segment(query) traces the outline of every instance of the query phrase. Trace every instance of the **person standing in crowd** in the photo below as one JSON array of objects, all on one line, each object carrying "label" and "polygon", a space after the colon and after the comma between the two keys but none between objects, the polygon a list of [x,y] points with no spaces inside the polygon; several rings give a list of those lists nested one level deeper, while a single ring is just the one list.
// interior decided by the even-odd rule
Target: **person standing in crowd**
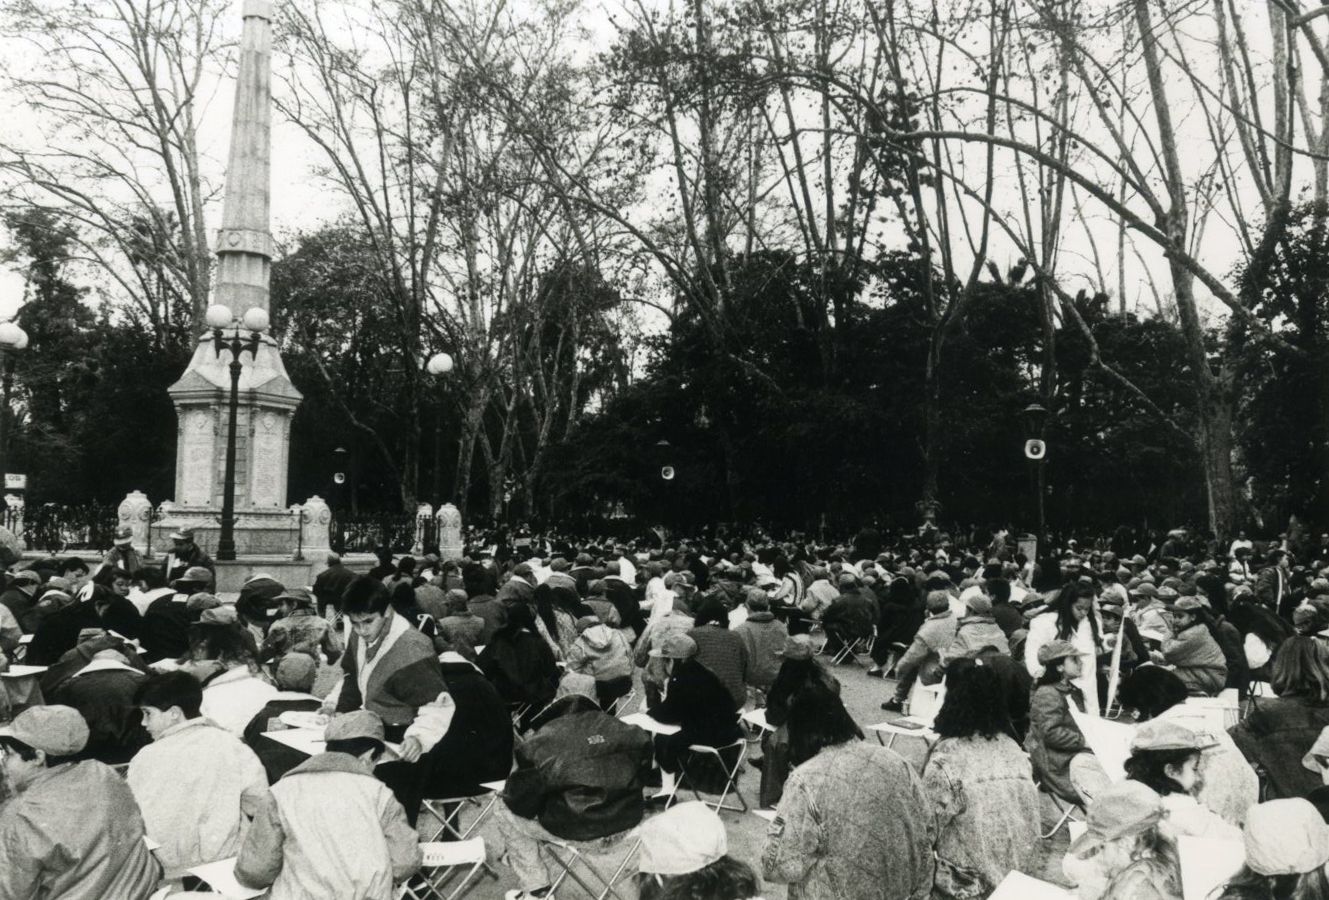
[{"label": "person standing in crowd", "polygon": [[1201,805],[1196,796],[1201,785],[1200,767],[1203,751],[1216,747],[1217,743],[1206,735],[1197,733],[1181,724],[1163,719],[1154,719],[1138,727],[1131,741],[1131,755],[1125,763],[1127,777],[1153,789],[1161,798],[1166,817],[1163,827],[1166,834],[1174,840],[1183,835],[1236,840],[1240,838],[1240,830],[1213,811]]},{"label": "person standing in crowd", "polygon": [[170,583],[185,576],[189,569],[202,568],[208,571],[210,577],[198,590],[211,590],[215,573],[215,564],[211,559],[195,542],[194,529],[184,528],[171,534],[172,548],[164,563],[166,581]]},{"label": "person standing in crowd", "polygon": [[516,874],[522,890],[508,893],[509,900],[528,900],[546,895],[554,877],[540,844],[548,841],[596,842],[622,834],[640,823],[644,812],[643,789],[651,764],[650,734],[604,713],[599,707],[592,677],[573,673],[565,676],[559,687],[559,698],[533,721],[534,733],[515,748],[516,769],[508,778],[494,816],[498,832],[493,855],[505,858]]},{"label": "person standing in crowd", "polygon": [[1271,801],[1252,806],[1243,835],[1245,857],[1243,867],[1214,895],[1217,900],[1320,900],[1329,896],[1329,875],[1325,872],[1329,859],[1329,827],[1313,805],[1299,797]]},{"label": "person standing in crowd", "polygon": [[153,743],[141,750],[130,763],[126,780],[142,812],[148,834],[161,845],[157,852],[169,878],[179,878],[191,867],[236,855],[249,824],[262,805],[270,800],[265,770],[254,752],[236,737],[201,714],[202,689],[197,679],[181,671],[154,675],[138,687],[135,699]]},{"label": "person standing in crowd", "polygon": [[123,571],[131,577],[135,576],[145,567],[142,555],[133,546],[133,529],[128,526],[121,526],[116,529],[112,549],[107,552],[101,562],[101,568],[114,570],[118,569]]},{"label": "person standing in crowd", "polygon": [[342,596],[348,586],[356,578],[355,573],[344,565],[339,554],[330,551],[326,558],[326,568],[316,576],[312,588],[319,610],[324,617],[331,619],[336,612],[340,612]]},{"label": "person standing in crowd", "polygon": [[1093,715],[1100,715],[1097,680],[1097,660],[1100,652],[1102,627],[1094,607],[1094,590],[1091,584],[1072,582],[1063,587],[1049,610],[1037,616],[1030,622],[1029,633],[1025,643],[1025,661],[1031,675],[1038,680],[1043,673],[1040,650],[1043,645],[1052,641],[1068,642],[1074,646],[1080,665],[1074,683],[1083,697],[1083,711]]},{"label": "person standing in crowd", "polygon": [[957,620],[950,608],[950,596],[944,591],[930,591],[926,600],[927,617],[916,633],[910,646],[901,657],[896,667],[897,686],[894,696],[880,705],[883,710],[902,712],[914,682],[927,667],[929,671],[924,679],[925,684],[939,682],[940,658],[954,639],[957,629]]},{"label": "person standing in crowd", "polygon": [[1159,827],[1166,813],[1159,795],[1141,782],[1130,780],[1106,787],[1089,806],[1086,832],[1072,844],[1063,863],[1064,874],[1076,885],[1075,896],[1080,900],[1182,900],[1180,864],[1175,844]]},{"label": "person standing in crowd", "polygon": [[110,768],[94,760],[74,761],[88,740],[88,725],[74,708],[54,705],[26,709],[0,730],[0,762],[4,779],[18,794],[0,808],[0,898],[57,898],[68,900],[146,900],[156,889],[162,870],[144,843],[144,822],[128,784]]},{"label": "person standing in crowd", "polygon": [[1251,711],[1229,732],[1236,745],[1251,764],[1260,766],[1266,772],[1266,799],[1305,797],[1320,784],[1301,764],[1302,755],[1329,723],[1329,647],[1317,638],[1293,636],[1282,643],[1272,665],[1272,685],[1276,698],[1254,698]]},{"label": "person standing in crowd", "polygon": [[235,877],[240,884],[253,888],[269,888],[268,900],[304,900],[335,897],[339,900],[395,900],[395,886],[418,871],[423,861],[416,831],[407,822],[405,811],[387,787],[375,777],[374,766],[385,751],[385,723],[370,710],[357,710],[334,717],[325,728],[325,750],[291,771],[272,787],[272,803],[264,804],[246,836],[236,860]]},{"label": "person standing in crowd", "polygon": [[1259,571],[1254,580],[1253,590],[1256,600],[1267,609],[1281,614],[1285,596],[1288,595],[1291,570],[1291,558],[1287,551],[1282,549],[1274,549],[1267,557],[1267,566]]},{"label": "person standing in crowd", "polygon": [[796,766],[785,787],[762,852],[762,876],[768,881],[787,884],[789,900],[910,900],[928,896],[933,882],[936,823],[931,805],[915,770],[893,750],[868,744],[836,694],[814,684],[794,697],[789,720],[791,758]]},{"label": "person standing in crowd", "polygon": [[1040,814],[1039,799],[1029,759],[1016,741],[1001,680],[990,667],[965,659],[954,661],[947,669],[945,698],[932,727],[940,738],[930,749],[922,771],[924,789],[935,813],[938,831],[936,879],[940,885],[956,885],[970,873],[978,873],[984,889],[991,892],[1010,870],[1028,871],[1036,863]]},{"label": "person standing in crowd", "polygon": [[750,866],[729,856],[725,827],[718,814],[701,801],[691,801],[678,804],[642,825],[637,878],[638,900],[686,900],[703,897],[707,900],[760,900],[760,880]]}]

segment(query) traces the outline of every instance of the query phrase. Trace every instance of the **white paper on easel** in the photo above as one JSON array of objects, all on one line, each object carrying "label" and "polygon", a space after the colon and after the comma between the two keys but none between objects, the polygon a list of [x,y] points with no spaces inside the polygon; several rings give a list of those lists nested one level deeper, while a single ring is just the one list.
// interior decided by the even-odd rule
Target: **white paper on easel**
[{"label": "white paper on easel", "polygon": [[987,900],[1074,900],[1074,895],[1059,886],[1013,871],[1006,876]]},{"label": "white paper on easel", "polygon": [[1184,900],[1206,900],[1219,886],[1224,884],[1241,869],[1245,858],[1245,850],[1242,841],[1223,839],[1197,837],[1184,835],[1179,837],[1177,842]]},{"label": "white paper on easel", "polygon": [[251,889],[240,884],[234,873],[237,858],[234,857],[193,867],[188,872],[208,884],[214,892],[230,900],[247,900],[266,894],[266,889]]},{"label": "white paper on easel", "polygon": [[1115,783],[1126,778],[1124,765],[1130,754],[1130,745],[1135,728],[1124,724],[1079,712],[1072,703],[1070,710],[1073,719],[1110,780]]}]

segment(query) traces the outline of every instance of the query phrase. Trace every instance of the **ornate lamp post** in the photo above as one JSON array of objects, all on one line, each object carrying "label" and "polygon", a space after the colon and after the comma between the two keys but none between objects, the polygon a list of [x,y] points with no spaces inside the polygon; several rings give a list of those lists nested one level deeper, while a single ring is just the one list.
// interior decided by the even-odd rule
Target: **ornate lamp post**
[{"label": "ornate lamp post", "polygon": [[[209,306],[205,316],[206,322],[213,330],[214,349],[219,360],[225,351],[232,353],[229,367],[230,383],[227,441],[220,537],[217,553],[218,561],[232,561],[236,559],[234,535],[235,514],[235,478],[239,380],[242,370],[241,354],[247,350],[254,359],[269,324],[268,312],[258,307],[250,308],[238,323],[229,307],[219,304]],[[241,337],[241,327],[251,333],[248,338]],[[228,335],[226,329],[233,329]]]},{"label": "ornate lamp post", "polygon": [[1023,409],[1022,416],[1026,435],[1025,455],[1034,465],[1034,479],[1036,499],[1037,525],[1036,536],[1041,545],[1045,535],[1045,510],[1044,506],[1045,484],[1044,462],[1047,450],[1044,437],[1048,411],[1040,404],[1034,403]]},{"label": "ornate lamp post", "polygon": [[0,310],[0,395],[0,470],[0,489],[3,489],[3,476],[7,473],[8,457],[8,433],[10,406],[10,397],[12,386],[12,363],[9,357],[9,352],[24,350],[28,345],[29,339],[27,333],[13,320],[18,313],[18,304],[6,303]]},{"label": "ornate lamp post", "polygon": [[[425,370],[427,374],[436,378],[441,378],[449,374],[454,368],[454,359],[448,352],[438,352],[429,357],[425,364]],[[442,457],[442,424],[441,417],[436,428],[435,477],[435,492],[441,494],[442,479],[440,473]],[[437,499],[440,504],[444,501],[440,495]]]}]

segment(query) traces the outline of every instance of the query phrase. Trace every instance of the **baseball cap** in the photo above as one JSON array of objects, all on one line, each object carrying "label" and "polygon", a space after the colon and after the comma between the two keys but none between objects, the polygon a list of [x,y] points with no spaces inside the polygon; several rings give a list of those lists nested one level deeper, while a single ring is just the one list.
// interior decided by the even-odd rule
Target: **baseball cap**
[{"label": "baseball cap", "polygon": [[1209,734],[1195,731],[1179,723],[1163,719],[1152,719],[1140,725],[1133,736],[1130,745],[1131,751],[1203,750],[1218,745]]},{"label": "baseball cap", "polygon": [[204,609],[197,624],[204,625],[235,625],[238,621],[238,616],[234,606],[219,606]]},{"label": "baseball cap", "polygon": [[295,606],[300,607],[315,608],[315,600],[312,592],[305,588],[301,587],[286,588],[274,598],[272,602],[289,601],[293,602]]},{"label": "baseball cap", "polygon": [[89,728],[83,716],[74,708],[62,705],[48,705],[29,708],[18,714],[8,726],[0,728],[0,736],[8,736],[51,756],[64,757],[73,755],[84,749],[89,738]]},{"label": "baseball cap", "polygon": [[1037,654],[1038,662],[1045,666],[1054,661],[1065,658],[1080,655],[1078,650],[1069,642],[1061,640],[1052,640],[1040,647]]},{"label": "baseball cap", "polygon": [[1141,582],[1131,591],[1135,596],[1140,597],[1148,598],[1152,599],[1158,597],[1158,592],[1153,584],[1146,582]]},{"label": "baseball cap", "polygon": [[1069,847],[1069,852],[1078,858],[1086,858],[1107,842],[1144,831],[1160,822],[1164,815],[1161,799],[1157,793],[1142,783],[1128,780],[1110,786],[1102,791],[1090,805],[1087,817],[1087,831]]},{"label": "baseball cap", "polygon": [[717,813],[701,801],[688,801],[676,805],[645,822],[640,829],[639,871],[646,874],[671,875],[683,875],[697,871],[723,858],[727,853],[727,839],[724,826]]},{"label": "baseball cap", "polygon": [[207,584],[211,582],[212,578],[212,574],[206,567],[198,566],[192,566],[187,569],[182,576],[176,579],[172,584],[172,586],[183,583],[200,584]]},{"label": "baseball cap", "polygon": [[689,659],[697,654],[697,646],[694,640],[686,634],[678,633],[671,633],[665,637],[660,646],[649,651],[649,656],[656,658]]},{"label": "baseball cap", "polygon": [[1322,867],[1329,859],[1329,827],[1314,806],[1304,798],[1285,798],[1252,805],[1247,811],[1244,833],[1247,866],[1256,873],[1267,876],[1304,873]]},{"label": "baseball cap", "polygon": [[368,710],[357,710],[336,715],[326,725],[324,735],[326,741],[348,740],[356,738],[371,738],[381,742],[385,741],[385,733],[383,721],[378,714]]}]

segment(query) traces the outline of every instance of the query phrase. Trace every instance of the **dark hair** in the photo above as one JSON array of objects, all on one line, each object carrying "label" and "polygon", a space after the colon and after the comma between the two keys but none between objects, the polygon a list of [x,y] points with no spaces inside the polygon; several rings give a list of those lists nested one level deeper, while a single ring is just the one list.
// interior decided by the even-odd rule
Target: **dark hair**
[{"label": "dark hair", "polygon": [[416,562],[414,558],[410,556],[403,556],[397,563],[397,569],[398,573],[405,575],[413,574],[416,567]]},{"label": "dark hair", "polygon": [[514,632],[522,630],[538,633],[535,624],[535,617],[530,606],[524,602],[515,602],[507,605],[505,624],[501,630],[508,632]]},{"label": "dark hair", "polygon": [[838,695],[819,681],[813,681],[798,690],[791,700],[788,721],[790,761],[796,766],[812,758],[824,748],[863,739],[863,733],[845,708]]},{"label": "dark hair", "polygon": [[1173,672],[1158,666],[1140,666],[1121,682],[1118,694],[1122,707],[1138,711],[1142,721],[1154,718],[1168,709],[1184,702],[1189,694],[1185,683]]},{"label": "dark hair", "polygon": [[545,626],[550,636],[556,640],[559,632],[554,606],[553,590],[547,583],[538,585],[535,589],[534,594],[537,614]]},{"label": "dark hair", "polygon": [[1012,594],[1010,582],[1002,577],[995,577],[986,580],[985,584],[986,588],[986,592],[991,598],[993,605],[1010,602],[1011,592]]},{"label": "dark hair", "polygon": [[237,624],[231,625],[201,624],[197,623],[190,626],[188,631],[189,655],[193,659],[214,660],[227,664],[242,663],[254,668],[254,649],[247,631]]},{"label": "dark hair", "polygon": [[1036,687],[1057,684],[1061,682],[1066,657],[1062,657],[1051,661],[1045,665],[1044,670],[1037,680],[1035,685]]},{"label": "dark hair", "polygon": [[1015,730],[1011,722],[1006,693],[995,671],[970,659],[957,659],[948,666],[945,679],[946,691],[941,708],[936,715],[933,729],[940,737],[965,738],[980,736],[989,740],[1003,734],[1015,739]]},{"label": "dark hair", "polygon": [[700,628],[705,625],[713,623],[728,627],[728,612],[725,602],[718,596],[712,595],[704,598],[696,609],[694,627]]},{"label": "dark hair", "polygon": [[108,566],[102,566],[92,578],[93,583],[102,586],[110,587],[115,579],[120,579],[129,580],[131,577],[129,573],[122,569]]},{"label": "dark hair", "polygon": [[1269,876],[1258,873],[1243,865],[1239,872],[1233,876],[1216,896],[1216,900],[1329,900],[1329,879],[1323,867],[1318,867],[1306,873]]},{"label": "dark hair", "polygon": [[152,589],[159,589],[165,587],[165,573],[161,567],[146,567],[139,570],[136,574],[137,578],[142,581],[147,588]]},{"label": "dark hair", "polygon": [[[35,760],[38,749],[14,737],[2,736],[0,740],[0,745],[15,753],[24,761],[31,762]],[[68,756],[57,756],[47,753],[45,757],[45,767],[49,768],[69,762],[76,761],[83,757],[79,754]]]},{"label": "dark hair", "polygon": [[381,581],[362,574],[349,583],[343,595],[342,610],[345,615],[360,614],[386,614],[390,604],[391,597],[385,584]]},{"label": "dark hair", "polygon": [[1094,644],[1098,645],[1100,638],[1097,619],[1094,614],[1093,601],[1096,596],[1092,585],[1075,581],[1067,584],[1062,588],[1052,607],[1056,614],[1057,638],[1064,640],[1073,640],[1078,628],[1073,612],[1076,602],[1081,599],[1090,599],[1090,609],[1087,617],[1090,623]]},{"label": "dark hair", "polygon": [[137,687],[134,694],[134,705],[151,707],[163,711],[175,707],[181,709],[187,719],[197,718],[201,715],[202,685],[194,676],[182,671],[152,674]]},{"label": "dark hair", "polygon": [[1227,618],[1243,635],[1254,634],[1266,644],[1274,652],[1281,646],[1282,642],[1295,633],[1292,625],[1271,611],[1255,603],[1237,598],[1230,606]]},{"label": "dark hair", "polygon": [[1125,769],[1128,779],[1141,783],[1153,790],[1161,796],[1185,792],[1181,785],[1166,773],[1165,768],[1170,765],[1180,766],[1193,757],[1198,758],[1201,752],[1196,749],[1175,749],[1171,750],[1137,750],[1125,761]]},{"label": "dark hair", "polygon": [[758,895],[761,887],[760,880],[750,866],[729,856],[724,856],[707,866],[688,874],[658,877],[649,873],[639,873],[637,877],[638,900],[747,900]]},{"label": "dark hair", "polygon": [[328,741],[325,745],[325,751],[343,753],[357,757],[369,751],[374,751],[374,759],[383,753],[384,744],[375,738],[365,737],[354,737],[345,739]]},{"label": "dark hair", "polygon": [[1273,660],[1271,668],[1271,686],[1277,696],[1302,696],[1317,701],[1329,700],[1329,647],[1316,638],[1296,635],[1283,642]]},{"label": "dark hair", "polygon": [[89,571],[89,568],[85,562],[77,557],[71,557],[64,560],[60,563],[59,572],[62,576],[67,574],[72,571],[81,570],[85,572]]}]

